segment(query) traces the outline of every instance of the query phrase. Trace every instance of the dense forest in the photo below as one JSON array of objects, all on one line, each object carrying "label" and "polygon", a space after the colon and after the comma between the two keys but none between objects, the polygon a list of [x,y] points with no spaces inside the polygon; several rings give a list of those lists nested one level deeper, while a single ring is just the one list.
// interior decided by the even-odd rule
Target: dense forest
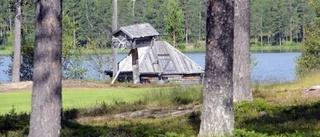
[{"label": "dense forest", "polygon": [[[184,45],[184,43],[197,43],[195,42],[205,40],[206,0],[118,0],[118,26],[122,26],[137,23],[142,23],[147,22],[154,26],[160,33],[159,39],[171,42],[171,32],[176,31],[178,46]],[[313,21],[315,17],[315,13],[313,9],[308,6],[308,0],[251,0],[251,16],[250,20],[251,40],[251,44],[262,45],[281,45],[287,42],[299,42],[303,41],[305,31],[304,28],[308,23]],[[110,47],[112,31],[112,0],[69,0],[63,2],[63,38],[64,46],[88,46],[92,45],[103,48]],[[15,9],[14,0],[2,0],[0,3],[0,46],[12,46],[14,42],[13,36]],[[34,36],[35,3],[32,1],[24,0],[22,6],[22,46],[33,46]]]}]

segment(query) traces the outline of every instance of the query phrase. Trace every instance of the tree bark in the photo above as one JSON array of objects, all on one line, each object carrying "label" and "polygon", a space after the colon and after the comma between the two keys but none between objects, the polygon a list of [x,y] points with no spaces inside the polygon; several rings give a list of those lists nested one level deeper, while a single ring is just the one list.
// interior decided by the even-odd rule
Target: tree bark
[{"label": "tree bark", "polygon": [[202,6],[201,0],[199,0],[199,10],[198,23],[198,41],[201,41],[201,27],[202,29],[201,22],[202,24],[201,19],[202,21],[201,12],[202,11],[201,4]]},{"label": "tree bark", "polygon": [[205,76],[203,94],[203,103],[199,135],[199,137],[216,136],[233,136],[234,123],[233,100],[233,84],[232,80],[233,76],[233,50],[234,28],[234,0],[208,0],[207,7],[207,19],[206,32],[207,34],[206,39]]},{"label": "tree bark", "polygon": [[[118,19],[117,10],[117,0],[113,0],[113,12],[112,29],[113,32],[117,30]],[[118,70],[117,59],[117,47],[114,47],[118,45],[113,45],[112,49],[113,61],[113,77],[115,77],[115,74],[116,76]]]},{"label": "tree bark", "polygon": [[14,57],[12,73],[12,82],[20,82],[20,76],[21,58],[21,12],[22,0],[16,0],[15,3],[16,14],[15,17],[15,40],[14,53]]},{"label": "tree bark", "polygon": [[62,45],[62,0],[36,0],[36,14],[35,37],[34,63],[33,82],[32,102],[31,107],[31,114],[29,136],[32,137],[57,137],[60,135],[61,123],[61,115],[62,109],[61,92],[62,84],[61,86],[62,67],[61,63]]},{"label": "tree bark", "polygon": [[177,47],[176,32],[175,34],[176,31],[175,30],[171,33],[173,33],[172,37],[173,41],[173,46],[176,47]]},{"label": "tree bark", "polygon": [[250,54],[249,50],[250,46],[249,24],[250,8],[250,0],[236,0],[235,3],[235,15],[234,19],[235,23],[234,28],[234,60],[233,77],[234,101],[237,101],[252,100],[251,84],[250,65]]}]

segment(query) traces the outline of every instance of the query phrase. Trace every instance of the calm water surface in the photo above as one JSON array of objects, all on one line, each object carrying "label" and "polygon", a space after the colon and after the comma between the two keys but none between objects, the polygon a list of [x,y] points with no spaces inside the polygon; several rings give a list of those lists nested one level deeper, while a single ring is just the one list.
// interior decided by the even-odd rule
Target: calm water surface
[{"label": "calm water surface", "polygon": [[[296,64],[295,61],[297,57],[301,55],[301,53],[297,52],[293,53],[252,53],[251,56],[257,63],[257,65],[253,68],[252,73],[252,80],[255,82],[262,83],[281,82],[285,82],[292,81],[295,79],[295,75],[294,70]],[[12,63],[10,57],[6,56],[0,56],[0,82],[7,82],[11,79],[6,75],[5,71],[8,70],[8,65]],[[205,68],[205,54],[203,53],[188,53],[184,54],[186,55],[202,67]],[[88,71],[85,77],[89,79],[93,79],[98,76],[97,72],[94,71],[92,67],[89,66],[87,62],[84,62],[84,65],[87,66]],[[119,54],[118,59],[119,60],[120,60],[126,56],[126,54]]]}]

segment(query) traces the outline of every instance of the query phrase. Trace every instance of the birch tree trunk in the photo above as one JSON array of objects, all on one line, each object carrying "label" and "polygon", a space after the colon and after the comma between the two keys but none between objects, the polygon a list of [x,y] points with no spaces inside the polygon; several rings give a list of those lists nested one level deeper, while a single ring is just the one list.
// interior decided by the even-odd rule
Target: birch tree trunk
[{"label": "birch tree trunk", "polygon": [[21,58],[21,12],[22,0],[15,0],[15,10],[16,8],[15,15],[15,34],[14,57],[13,63],[12,76],[12,82],[20,82],[20,76]]},{"label": "birch tree trunk", "polygon": [[206,43],[205,70],[205,76],[203,94],[203,102],[199,135],[199,137],[220,136],[233,136],[234,123],[233,100],[233,84],[232,80],[233,76],[233,50],[234,28],[234,0],[208,0],[207,7]]},{"label": "birch tree trunk", "polygon": [[62,67],[61,63],[62,35],[62,0],[36,0],[36,14],[35,37],[34,67],[33,78],[33,86],[31,110],[31,114],[29,136],[32,137],[57,137],[60,135],[61,123],[61,113],[62,109],[61,92],[62,84],[61,86]]},{"label": "birch tree trunk", "polygon": [[250,0],[235,0],[235,4],[234,35],[234,60],[233,77],[233,81],[234,101],[252,100],[251,84],[250,63],[250,54],[249,50],[250,46],[249,24],[250,8]]}]

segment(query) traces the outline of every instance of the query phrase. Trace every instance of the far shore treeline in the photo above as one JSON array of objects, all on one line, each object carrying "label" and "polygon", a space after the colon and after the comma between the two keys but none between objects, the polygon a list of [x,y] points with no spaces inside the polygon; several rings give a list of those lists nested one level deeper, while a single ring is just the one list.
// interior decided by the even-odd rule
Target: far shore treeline
[{"label": "far shore treeline", "polygon": [[[168,2],[168,0],[120,0],[118,3],[118,26],[122,26],[131,24],[148,22],[157,29],[160,33],[159,39],[171,42],[170,32],[176,29],[177,35],[178,48],[184,51],[204,51],[206,11],[206,0],[178,0],[175,2]],[[252,51],[256,52],[275,51],[279,52],[286,51],[299,51],[299,44],[304,40],[305,25],[315,19],[315,12],[313,8],[308,5],[307,1],[303,0],[251,0],[251,7],[250,26]],[[111,47],[112,25],[112,0],[98,0],[94,1],[88,0],[69,0],[63,2],[63,46],[74,47],[84,47],[107,48]],[[5,54],[11,53],[14,42],[14,17],[15,15],[14,0],[5,0],[0,2],[0,53]],[[22,5],[22,47],[33,46],[34,40],[34,30],[35,8],[34,2],[25,0]],[[272,48],[271,46],[277,47],[282,46],[286,46],[281,48]],[[177,26],[179,27],[173,28],[169,26]],[[265,46],[270,48],[263,48],[260,46]]]}]

